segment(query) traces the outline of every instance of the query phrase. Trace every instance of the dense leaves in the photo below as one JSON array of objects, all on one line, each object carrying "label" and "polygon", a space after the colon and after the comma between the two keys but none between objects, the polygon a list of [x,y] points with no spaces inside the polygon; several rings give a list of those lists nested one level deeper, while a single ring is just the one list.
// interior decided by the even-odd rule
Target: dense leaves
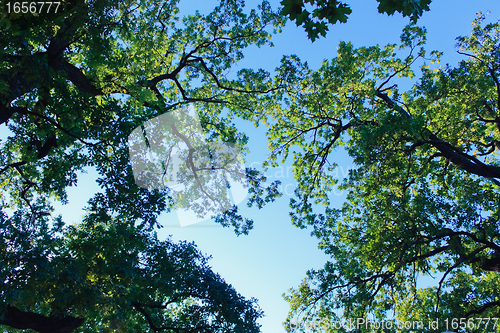
[{"label": "dense leaves", "polygon": [[[291,306],[289,330],[294,320],[326,320],[332,322],[348,318],[395,319],[401,321],[421,320],[425,323],[438,318],[442,324],[446,318],[481,318],[496,317],[500,308],[500,254],[499,203],[500,169],[497,149],[500,136],[500,23],[483,24],[484,17],[480,16],[474,23],[471,36],[458,38],[458,50],[465,58],[455,67],[439,65],[440,52],[425,52],[425,30],[409,25],[402,33],[400,46],[393,45],[356,48],[350,43],[339,43],[336,58],[325,62],[316,72],[294,56],[284,58],[278,72],[278,79],[287,78],[286,90],[278,92],[274,112],[267,115],[268,135],[272,152],[269,164],[273,165],[292,154],[297,188],[290,204],[293,223],[302,228],[311,227],[323,250],[332,258],[322,269],[309,271],[302,285],[285,296]],[[336,151],[345,148],[353,160],[355,168],[340,185],[336,178]],[[347,193],[347,200],[338,210],[332,206],[333,191],[338,186]],[[419,63],[422,77],[409,89],[402,93],[398,87],[405,78],[413,78]],[[486,327],[476,327],[467,331],[482,332]]]},{"label": "dense leaves", "polygon": [[[283,7],[281,13],[289,18],[290,20],[295,21],[297,26],[303,26],[312,42],[320,36],[325,36],[328,29],[328,24],[346,23],[348,18],[352,11],[349,5],[341,1],[335,0],[281,0]],[[392,15],[396,12],[400,13],[405,17],[409,17],[414,23],[422,15],[424,11],[428,11],[431,0],[414,0],[410,1],[406,0],[377,0],[379,3],[377,12]]]},{"label": "dense leaves", "polygon": [[[230,142],[242,151],[248,139],[231,124],[231,116],[249,108],[270,90],[268,74],[262,71],[242,70],[237,81],[227,76],[235,63],[243,57],[242,50],[249,45],[269,44],[272,31],[284,22],[265,1],[257,9],[245,10],[242,1],[223,1],[208,14],[195,13],[181,16],[177,1],[61,1],[58,13],[17,13],[0,10],[0,119],[5,137],[0,154],[0,172],[2,220],[0,246],[2,285],[0,289],[0,323],[15,328],[54,332],[124,330],[140,331],[211,332],[258,332],[256,320],[261,314],[252,301],[246,301],[210,269],[193,245],[158,241],[152,231],[157,224],[158,215],[170,209],[172,202],[169,189],[144,189],[136,185],[130,164],[127,138],[132,131],[149,119],[192,103],[200,114],[201,125],[209,142]],[[90,198],[81,224],[67,227],[51,206],[55,199],[67,204],[67,187],[77,185],[79,172],[94,169],[98,175],[97,182],[101,189]],[[262,188],[263,176],[254,170],[247,169],[251,187],[250,204],[256,203],[260,207],[278,195],[275,187]],[[236,233],[248,232],[253,222],[238,214],[236,206],[215,218],[225,226],[234,226]]]},{"label": "dense leaves", "polygon": [[[2,219],[4,257],[2,261],[3,301],[9,305],[4,308],[0,323],[22,329],[30,328],[42,332],[55,332],[63,319],[73,319],[73,324],[80,332],[137,331],[167,331],[258,332],[259,328],[255,321],[262,315],[254,300],[246,300],[216,274],[212,272],[205,257],[190,243],[176,244],[169,240],[159,241],[154,233],[146,232],[121,221],[110,223],[85,223],[66,227],[60,236],[56,234],[56,230],[35,230],[27,228],[19,230],[15,228],[11,220]],[[25,313],[21,318],[15,316],[22,308]],[[34,313],[45,316],[35,321]],[[68,326],[61,328],[70,331]],[[40,326],[45,321],[46,327]]]}]

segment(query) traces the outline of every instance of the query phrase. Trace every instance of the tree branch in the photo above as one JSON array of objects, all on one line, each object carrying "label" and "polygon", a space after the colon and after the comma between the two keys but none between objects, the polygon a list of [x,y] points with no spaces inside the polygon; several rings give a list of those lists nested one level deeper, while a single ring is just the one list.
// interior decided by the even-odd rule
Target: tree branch
[{"label": "tree branch", "polygon": [[181,333],[181,329],[174,327],[168,327],[166,326],[158,327],[154,324],[152,319],[149,313],[146,311],[141,303],[134,301],[130,304],[144,316],[150,327],[154,332],[158,332],[164,330],[169,330],[173,331],[177,333]]},{"label": "tree branch", "polygon": [[489,302],[478,308],[474,310],[470,311],[466,314],[466,317],[469,317],[475,314],[480,314],[484,312],[484,311],[488,309],[496,306],[500,306],[500,301],[492,301],[494,302]]},{"label": "tree branch", "polygon": [[2,316],[0,320],[0,324],[8,326],[17,329],[31,329],[37,332],[44,333],[68,333],[72,332],[83,324],[84,320],[83,318],[79,318],[68,316],[57,318],[59,317],[49,317],[36,313],[23,311],[13,306],[7,305],[0,312]]},{"label": "tree branch", "polygon": [[[429,131],[430,133],[430,139],[429,143],[441,152],[445,158],[449,159],[453,164],[470,173],[487,178],[500,178],[500,167],[484,164],[476,158],[463,152],[459,149],[440,139],[433,133]],[[377,91],[376,96],[383,100],[389,107],[395,110],[408,119],[412,117],[384,93]]]}]

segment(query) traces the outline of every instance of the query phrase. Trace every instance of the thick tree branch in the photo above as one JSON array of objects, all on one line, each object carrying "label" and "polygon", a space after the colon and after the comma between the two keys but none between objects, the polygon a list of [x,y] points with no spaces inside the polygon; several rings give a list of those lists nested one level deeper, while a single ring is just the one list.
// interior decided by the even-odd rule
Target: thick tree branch
[{"label": "thick tree branch", "polygon": [[480,314],[487,310],[488,309],[494,307],[500,307],[500,301],[492,301],[494,302],[489,302],[478,308],[474,310],[470,311],[466,314],[466,317],[469,317],[476,314]]},{"label": "thick tree branch", "polygon": [[68,316],[58,318],[56,317],[47,317],[36,313],[23,311],[13,306],[8,305],[0,312],[2,316],[0,320],[0,324],[8,326],[17,329],[31,329],[37,332],[44,333],[68,333],[72,332],[83,324],[84,320],[83,318],[79,318]]},{"label": "thick tree branch", "polygon": [[85,75],[80,68],[78,68],[72,64],[71,64],[65,60],[61,60],[61,61],[58,65],[58,69],[62,71],[66,74],[68,78],[80,91],[88,93],[94,96],[103,95],[102,89],[96,88],[94,84]]},{"label": "thick tree branch", "polygon": [[[476,158],[463,152],[459,149],[444,141],[438,138],[432,131],[429,136],[430,140],[429,143],[441,152],[446,159],[450,160],[455,165],[466,171],[476,175],[488,178],[500,178],[500,167],[484,164]],[[412,117],[384,93],[380,92],[377,92],[376,96],[381,99],[391,108],[395,110],[408,119]]]},{"label": "thick tree branch", "polygon": [[12,163],[6,166],[0,170],[0,174],[1,174],[6,171],[10,168],[16,168],[16,169],[21,166],[28,163],[26,162],[28,161],[21,161],[13,163]]}]

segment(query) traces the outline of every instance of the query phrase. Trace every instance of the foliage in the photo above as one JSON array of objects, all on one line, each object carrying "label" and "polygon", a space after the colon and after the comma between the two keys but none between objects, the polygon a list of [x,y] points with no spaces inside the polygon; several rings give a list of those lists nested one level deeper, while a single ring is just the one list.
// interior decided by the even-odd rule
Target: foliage
[{"label": "foliage", "polygon": [[[499,209],[500,164],[498,152],[500,139],[500,23],[483,24],[484,17],[480,16],[474,22],[471,36],[458,38],[458,51],[466,58],[455,67],[439,65],[440,52],[425,52],[425,30],[412,25],[404,28],[400,46],[394,45],[354,48],[351,43],[340,42],[336,58],[324,62],[319,70],[314,71],[294,56],[284,57],[276,79],[288,82],[285,89],[277,92],[273,113],[259,116],[267,118],[269,140],[272,151],[269,165],[273,165],[293,154],[293,166],[298,184],[290,203],[292,222],[300,228],[312,227],[312,234],[320,240],[320,246],[331,258],[322,269],[309,271],[301,286],[285,295],[292,308],[288,321],[337,320],[348,318],[396,319],[400,321],[421,320],[425,323],[438,318],[443,325],[445,318],[496,318],[500,309],[500,248]],[[335,154],[343,147],[353,159],[355,167],[341,184],[337,184]],[[419,61],[422,77],[411,87],[402,93],[398,87],[405,78],[412,78]],[[332,191],[337,186],[347,193],[347,201],[338,209],[333,207]],[[476,326],[469,332],[481,332],[487,329]],[[437,331],[445,331],[441,325]]]},{"label": "foliage", "polygon": [[[255,320],[262,315],[254,300],[246,300],[211,270],[207,263],[207,258],[203,257],[193,244],[184,242],[176,244],[169,240],[159,241],[154,233],[142,230],[122,221],[110,223],[85,223],[67,226],[59,237],[56,228],[49,230],[34,230],[26,222],[21,230],[14,227],[12,222],[4,218],[2,222],[3,238],[2,243],[4,252],[2,278],[5,282],[2,293],[3,301],[7,303],[1,323],[20,329],[30,328],[42,332],[56,332],[64,317],[67,321],[72,316],[74,328],[81,332],[146,331],[148,326],[154,332],[183,330],[221,332],[260,332]],[[22,323],[15,319],[16,308],[46,316],[41,318],[46,326],[41,328],[25,313]]]},{"label": "foliage", "polygon": [[[246,46],[270,44],[271,30],[280,28],[284,21],[264,2],[256,9],[245,11],[243,1],[223,1],[208,14],[180,15],[177,1],[68,0],[61,2],[58,13],[19,13],[0,11],[0,122],[11,131],[0,150],[0,175],[2,210],[1,274],[7,282],[0,289],[0,322],[11,327],[30,328],[38,331],[69,332],[83,324],[84,331],[99,331],[118,325],[119,329],[138,331],[169,331],[158,326],[175,326],[177,330],[227,332],[258,332],[255,320],[261,315],[252,301],[245,301],[212,272],[192,245],[158,241],[150,231],[157,225],[157,216],[173,206],[168,189],[147,190],[136,186],[130,165],[127,136],[149,119],[189,104],[196,105],[207,138],[212,142],[230,142],[242,151],[248,139],[231,124],[233,115],[249,108],[267,93],[268,74],[262,71],[242,70],[235,81],[228,74]],[[52,200],[67,203],[66,187],[77,185],[78,173],[91,168],[96,169],[101,190],[89,199],[81,225],[64,227],[63,219],[53,212]],[[247,169],[251,189],[250,202],[261,206],[278,195],[275,187],[262,188],[263,176],[254,170]],[[226,226],[234,226],[236,233],[246,233],[253,222],[242,218],[234,207],[215,219]],[[173,277],[171,268],[179,272]]]},{"label": "foliage", "polygon": [[[312,41],[316,40],[320,35],[325,37],[328,30],[328,24],[346,23],[348,18],[352,11],[349,5],[341,1],[335,0],[281,0],[283,7],[281,13],[289,18],[290,20],[295,21],[297,26],[303,26]],[[424,11],[428,11],[431,0],[377,0],[379,3],[377,12],[392,15],[396,12],[400,13],[405,17],[409,17],[414,23],[422,15]],[[311,6],[313,9],[311,13],[306,9]]]}]

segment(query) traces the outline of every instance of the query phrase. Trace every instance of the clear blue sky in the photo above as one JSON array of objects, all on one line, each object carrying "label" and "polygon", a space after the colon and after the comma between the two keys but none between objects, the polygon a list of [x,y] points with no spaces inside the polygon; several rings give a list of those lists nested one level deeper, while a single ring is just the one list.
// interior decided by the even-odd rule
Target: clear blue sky
[{"label": "clear blue sky", "polygon": [[[281,296],[288,288],[297,287],[308,269],[320,268],[327,258],[317,247],[317,241],[310,236],[308,230],[300,230],[292,226],[288,213],[288,202],[293,191],[293,174],[287,166],[267,173],[268,178],[281,180],[285,192],[282,198],[260,210],[247,208],[244,204],[239,205],[244,214],[255,221],[254,228],[248,236],[237,237],[232,230],[223,228],[209,221],[181,228],[175,214],[166,214],[158,221],[166,227],[159,231],[160,239],[171,235],[174,240],[194,240],[201,251],[212,256],[211,266],[240,293],[247,297],[256,297],[266,316],[260,320],[263,333],[277,333],[284,332],[282,325],[288,311],[288,305]],[[335,56],[336,46],[340,40],[351,41],[355,47],[398,42],[401,30],[409,21],[397,15],[392,17],[378,14],[376,0],[350,0],[353,12],[347,23],[330,27],[327,37],[311,43],[302,29],[289,22],[283,33],[273,38],[274,48],[249,48],[245,53],[245,59],[238,64],[235,70],[247,67],[262,68],[271,71],[277,66],[283,54],[296,54],[313,68],[318,68],[322,61]],[[478,11],[491,11],[489,20],[500,19],[500,2],[496,0],[433,0],[430,12],[425,13],[419,23],[428,29],[428,52],[435,49],[444,52],[443,62],[455,65],[462,57],[455,53],[455,37],[470,34],[471,23]],[[57,207],[67,220],[79,221],[80,211],[86,201],[98,188],[93,181],[94,174],[90,173],[79,178],[79,187],[68,190],[70,205]],[[246,165],[259,165],[268,154],[264,128],[256,129],[245,123],[237,123],[250,137],[249,148],[251,152],[248,156]],[[218,1],[181,1],[181,14],[199,9],[204,12]],[[339,175],[345,174],[353,165],[343,152],[339,151],[336,160],[339,166]],[[342,205],[343,195],[336,195],[338,205]],[[271,1],[275,9],[280,1]],[[246,5],[251,8],[256,2],[252,1]]]}]

